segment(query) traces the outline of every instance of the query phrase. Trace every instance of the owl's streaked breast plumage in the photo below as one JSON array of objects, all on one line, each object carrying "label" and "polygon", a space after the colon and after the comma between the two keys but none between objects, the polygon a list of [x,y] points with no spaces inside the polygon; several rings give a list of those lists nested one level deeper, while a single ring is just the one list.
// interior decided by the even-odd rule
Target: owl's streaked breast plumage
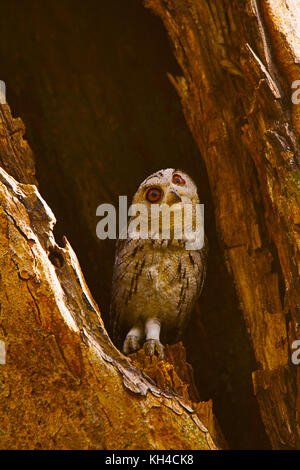
[{"label": "owl's streaked breast plumage", "polygon": [[169,240],[165,242],[158,240],[138,240],[128,239],[119,241],[116,255],[113,280],[113,287],[111,309],[111,315],[113,319],[113,333],[115,338],[121,341],[131,325],[139,323],[143,324],[150,318],[154,316],[161,321],[162,329],[162,341],[173,343],[181,336],[188,320],[195,302],[201,291],[205,276],[206,256],[207,248],[206,244],[200,251],[190,251],[186,249],[182,240]]},{"label": "owl's streaked breast plumage", "polygon": [[[114,339],[118,346],[123,345],[123,353],[135,352],[143,343],[146,352],[152,356],[156,350],[163,359],[163,344],[159,341],[173,343],[181,337],[188,321],[196,300],[202,290],[206,269],[207,241],[200,250],[188,250],[186,244],[190,233],[184,233],[183,239],[176,239],[175,234],[177,228],[182,227],[180,220],[175,217],[175,205],[183,217],[182,221],[193,231],[194,223],[196,228],[196,207],[199,202],[196,185],[187,174],[179,170],[170,168],[153,173],[141,183],[133,199],[133,204],[142,204],[146,210],[143,220],[148,220],[152,231],[152,214],[153,204],[165,205],[174,210],[169,239],[163,236],[162,226],[158,225],[154,231],[158,239],[144,237],[120,239],[117,243],[113,278],[111,308],[110,314]],[[185,218],[183,207],[187,204],[193,209],[192,220]],[[161,216],[157,215],[154,221],[158,222]]]}]

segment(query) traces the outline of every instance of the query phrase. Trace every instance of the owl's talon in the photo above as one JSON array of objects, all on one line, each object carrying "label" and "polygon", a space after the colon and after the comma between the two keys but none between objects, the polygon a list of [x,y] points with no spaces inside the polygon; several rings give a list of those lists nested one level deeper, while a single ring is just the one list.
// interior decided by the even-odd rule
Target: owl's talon
[{"label": "owl's talon", "polygon": [[161,360],[164,359],[164,347],[160,342],[159,340],[153,339],[149,339],[145,341],[144,345],[144,349],[145,353],[151,357],[157,352],[159,357]]},{"label": "owl's talon", "polygon": [[134,352],[141,348],[138,340],[138,337],[134,335],[127,335],[123,345],[123,351],[126,355]]}]

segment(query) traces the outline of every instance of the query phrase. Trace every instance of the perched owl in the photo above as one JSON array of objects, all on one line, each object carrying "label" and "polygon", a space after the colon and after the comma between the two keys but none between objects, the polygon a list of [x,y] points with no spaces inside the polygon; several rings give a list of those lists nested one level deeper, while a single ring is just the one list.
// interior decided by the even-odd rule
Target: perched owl
[{"label": "perched owl", "polygon": [[[136,238],[128,237],[117,241],[112,288],[112,297],[110,311],[114,341],[126,354],[136,351],[143,345],[147,354],[151,356],[156,352],[162,359],[164,355],[164,348],[162,343],[174,343],[181,337],[190,317],[191,312],[203,286],[206,270],[207,246],[206,238],[200,250],[188,250],[184,239],[175,238],[175,215],[171,218],[170,235],[169,239],[162,238],[162,222],[160,214],[157,233],[146,238]],[[190,177],[180,170],[164,169],[153,174],[141,183],[133,199],[133,204],[144,204],[147,209],[146,213],[149,220],[149,235],[151,226],[151,208],[153,204],[166,204],[180,209],[183,213],[183,205],[188,204],[194,208],[199,201],[196,186]]]}]

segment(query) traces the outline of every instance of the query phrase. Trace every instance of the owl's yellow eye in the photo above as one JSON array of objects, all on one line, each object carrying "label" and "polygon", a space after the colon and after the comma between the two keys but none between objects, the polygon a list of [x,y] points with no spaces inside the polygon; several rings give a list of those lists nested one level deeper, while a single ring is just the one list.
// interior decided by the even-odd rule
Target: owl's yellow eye
[{"label": "owl's yellow eye", "polygon": [[178,185],[183,185],[185,184],[185,180],[178,174],[174,174],[172,178],[172,182]]},{"label": "owl's yellow eye", "polygon": [[148,190],[146,194],[146,199],[150,202],[158,202],[161,196],[161,191],[159,188],[155,187],[153,187]]}]

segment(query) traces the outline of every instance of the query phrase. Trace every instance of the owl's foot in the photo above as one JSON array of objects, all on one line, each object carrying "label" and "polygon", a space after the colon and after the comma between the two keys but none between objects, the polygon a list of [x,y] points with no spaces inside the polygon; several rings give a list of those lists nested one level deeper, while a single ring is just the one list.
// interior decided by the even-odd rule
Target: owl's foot
[{"label": "owl's foot", "polygon": [[164,347],[160,342],[159,340],[155,339],[147,339],[144,343],[144,349],[145,353],[151,357],[157,352],[160,359],[164,359]]},{"label": "owl's foot", "polygon": [[140,347],[138,336],[134,335],[129,335],[129,333],[126,337],[126,338],[123,345],[123,353],[127,355],[128,354],[132,353],[138,350]]}]

